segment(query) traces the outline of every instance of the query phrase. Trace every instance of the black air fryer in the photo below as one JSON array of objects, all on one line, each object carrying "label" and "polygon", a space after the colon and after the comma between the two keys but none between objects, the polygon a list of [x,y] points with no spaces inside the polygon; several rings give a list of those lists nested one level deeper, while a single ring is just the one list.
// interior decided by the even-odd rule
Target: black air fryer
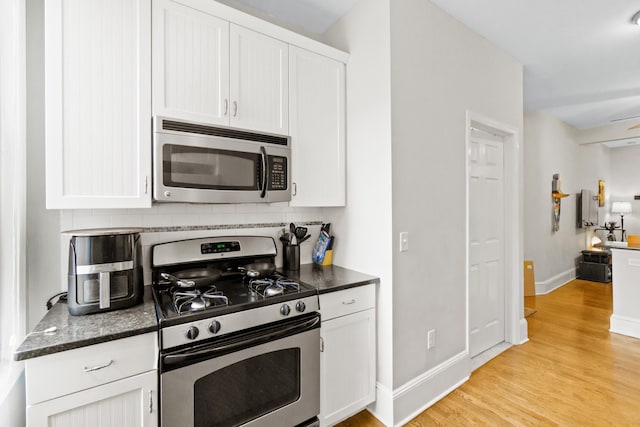
[{"label": "black air fryer", "polygon": [[72,236],[69,245],[68,298],[68,307],[71,315],[80,315],[121,309],[142,303],[143,289],[142,253],[139,234],[142,229],[110,229],[78,230],[66,232]]}]

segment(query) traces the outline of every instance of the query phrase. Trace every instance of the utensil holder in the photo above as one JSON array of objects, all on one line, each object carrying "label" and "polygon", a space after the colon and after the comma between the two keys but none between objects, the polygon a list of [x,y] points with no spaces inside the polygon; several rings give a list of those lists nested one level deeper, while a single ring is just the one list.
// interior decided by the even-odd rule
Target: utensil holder
[{"label": "utensil holder", "polygon": [[292,270],[300,270],[300,245],[295,245],[283,244],[283,269],[291,271]]}]

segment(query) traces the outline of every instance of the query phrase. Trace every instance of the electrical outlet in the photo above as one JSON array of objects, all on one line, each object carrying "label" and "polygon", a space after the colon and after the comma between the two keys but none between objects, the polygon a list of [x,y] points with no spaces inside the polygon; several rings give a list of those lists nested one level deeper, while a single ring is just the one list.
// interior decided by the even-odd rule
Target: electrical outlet
[{"label": "electrical outlet", "polygon": [[404,252],[409,250],[408,233],[409,232],[401,232],[400,235],[400,252]]},{"label": "electrical outlet", "polygon": [[430,329],[429,331],[428,329],[427,342],[427,349],[430,350],[435,347],[436,343],[436,330],[434,329]]}]

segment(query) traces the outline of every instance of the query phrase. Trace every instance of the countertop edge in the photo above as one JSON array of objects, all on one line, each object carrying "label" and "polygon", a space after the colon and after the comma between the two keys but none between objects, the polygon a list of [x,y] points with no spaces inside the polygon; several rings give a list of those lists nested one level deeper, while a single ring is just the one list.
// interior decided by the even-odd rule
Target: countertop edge
[{"label": "countertop edge", "polygon": [[365,286],[371,284],[380,284],[380,279],[376,277],[369,280],[362,280],[357,282],[349,283],[344,285],[338,286],[332,288],[328,288],[318,289],[318,294],[325,294],[362,286]]},{"label": "countertop edge", "polygon": [[105,335],[98,336],[81,340],[53,345],[32,349],[14,352],[14,360],[21,361],[75,349],[112,341],[120,339],[157,331],[157,326],[148,326],[139,329],[126,331]]}]

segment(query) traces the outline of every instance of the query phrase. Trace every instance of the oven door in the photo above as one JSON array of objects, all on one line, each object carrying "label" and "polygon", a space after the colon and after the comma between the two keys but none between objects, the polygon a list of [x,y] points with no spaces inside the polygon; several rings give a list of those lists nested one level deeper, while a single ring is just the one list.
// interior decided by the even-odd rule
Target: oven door
[{"label": "oven door", "polygon": [[255,426],[278,427],[298,425],[318,415],[320,407],[320,314],[314,314],[271,325],[191,348],[162,354],[160,382],[161,396],[161,427],[183,426],[204,427]]}]

